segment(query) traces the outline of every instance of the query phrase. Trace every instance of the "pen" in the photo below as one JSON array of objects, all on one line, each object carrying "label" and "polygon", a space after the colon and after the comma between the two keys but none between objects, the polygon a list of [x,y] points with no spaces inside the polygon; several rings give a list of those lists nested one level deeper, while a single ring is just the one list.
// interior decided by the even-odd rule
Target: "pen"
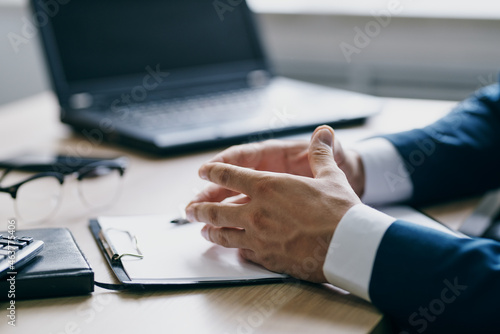
[{"label": "pen", "polygon": [[190,223],[190,221],[184,218],[178,218],[171,220],[170,223],[180,225],[182,225]]}]

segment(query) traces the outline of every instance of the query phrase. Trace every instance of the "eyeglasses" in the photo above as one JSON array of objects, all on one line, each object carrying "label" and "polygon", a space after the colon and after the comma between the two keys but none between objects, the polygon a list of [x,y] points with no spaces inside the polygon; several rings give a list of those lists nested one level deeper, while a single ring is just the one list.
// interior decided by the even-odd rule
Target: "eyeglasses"
[{"label": "eyeglasses", "polygon": [[8,193],[14,199],[15,209],[16,213],[22,221],[29,223],[42,222],[51,217],[57,210],[61,201],[62,193],[62,186],[66,178],[70,176],[74,177],[78,182],[78,190],[79,196],[84,204],[88,207],[93,209],[106,207],[113,203],[116,199],[120,192],[122,183],[122,178],[126,169],[126,163],[122,160],[103,160],[86,165],[75,171],[69,171],[65,174],[54,172],[46,172],[38,173],[15,183],[9,186],[1,186],[13,173],[14,169],[8,169],[4,171],[0,178],[0,192]]}]

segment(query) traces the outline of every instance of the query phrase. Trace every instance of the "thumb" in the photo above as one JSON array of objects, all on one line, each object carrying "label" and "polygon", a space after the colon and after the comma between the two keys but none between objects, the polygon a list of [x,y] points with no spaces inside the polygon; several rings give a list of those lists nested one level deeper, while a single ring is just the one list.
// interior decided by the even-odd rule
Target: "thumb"
[{"label": "thumb", "polygon": [[323,125],[316,129],[312,136],[309,148],[309,163],[314,177],[319,178],[326,177],[333,174],[337,167],[336,163],[333,156],[333,151],[332,147],[334,142],[334,132],[331,127]]}]

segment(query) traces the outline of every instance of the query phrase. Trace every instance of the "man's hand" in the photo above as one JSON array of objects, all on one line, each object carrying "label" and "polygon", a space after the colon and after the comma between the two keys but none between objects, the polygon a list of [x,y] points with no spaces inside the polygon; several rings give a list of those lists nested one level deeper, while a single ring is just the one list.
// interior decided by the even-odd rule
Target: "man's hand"
[{"label": "man's hand", "polygon": [[[298,278],[316,282],[326,282],[322,269],[331,238],[340,220],[349,209],[360,202],[358,197],[349,184],[346,176],[338,166],[333,157],[334,133],[330,127],[323,126],[316,129],[307,151],[294,148],[287,151],[282,159],[275,159],[277,154],[283,154],[275,145],[281,145],[277,143],[267,144],[270,150],[260,150],[253,160],[231,161],[227,154],[215,158],[222,162],[211,162],[202,166],[199,173],[202,178],[210,181],[218,186],[207,192],[203,193],[186,208],[187,216],[192,221],[200,221],[208,224],[201,230],[205,238],[224,247],[239,248],[242,256],[273,271],[286,273]],[[300,162],[307,156],[309,168],[288,165],[282,162],[289,161],[290,157]],[[239,194],[245,195],[232,200],[225,200]],[[233,155],[238,158],[245,155],[240,152]],[[271,169],[271,171],[254,170],[247,167],[258,169]],[[232,162],[243,166],[234,166]]]},{"label": "man's hand", "polygon": [[[262,171],[291,174],[301,176],[313,177],[309,161],[309,141],[289,141],[269,140],[264,142],[233,146],[226,150],[216,155],[209,163],[219,162]],[[355,151],[349,150],[344,150],[339,140],[335,136],[333,146],[333,152],[334,158],[338,166],[345,174],[351,186],[359,197],[363,196],[365,181],[364,168],[360,157]],[[216,184],[212,184],[194,198],[191,203],[202,202],[219,202],[226,198],[236,195],[238,193],[224,188]],[[240,202],[245,200],[240,198]]]}]

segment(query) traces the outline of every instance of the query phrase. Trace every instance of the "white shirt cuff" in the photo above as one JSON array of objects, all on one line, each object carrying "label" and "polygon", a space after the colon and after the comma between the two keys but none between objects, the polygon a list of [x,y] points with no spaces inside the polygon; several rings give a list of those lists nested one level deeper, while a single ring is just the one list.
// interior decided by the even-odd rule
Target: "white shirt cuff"
[{"label": "white shirt cuff", "polygon": [[344,216],[337,227],[329,246],[323,269],[325,276],[330,283],[354,294],[368,301],[371,301],[369,295],[369,285],[376,254],[380,243],[386,231],[389,227],[396,219],[363,204],[358,204],[350,209]]},{"label": "white shirt cuff", "polygon": [[403,160],[393,145],[387,140],[383,138],[375,138],[355,143],[353,149],[359,153],[363,162],[366,180],[364,193],[362,197],[362,201],[371,205],[378,205],[396,202],[402,202],[410,199],[413,193],[413,185],[409,174]]}]

